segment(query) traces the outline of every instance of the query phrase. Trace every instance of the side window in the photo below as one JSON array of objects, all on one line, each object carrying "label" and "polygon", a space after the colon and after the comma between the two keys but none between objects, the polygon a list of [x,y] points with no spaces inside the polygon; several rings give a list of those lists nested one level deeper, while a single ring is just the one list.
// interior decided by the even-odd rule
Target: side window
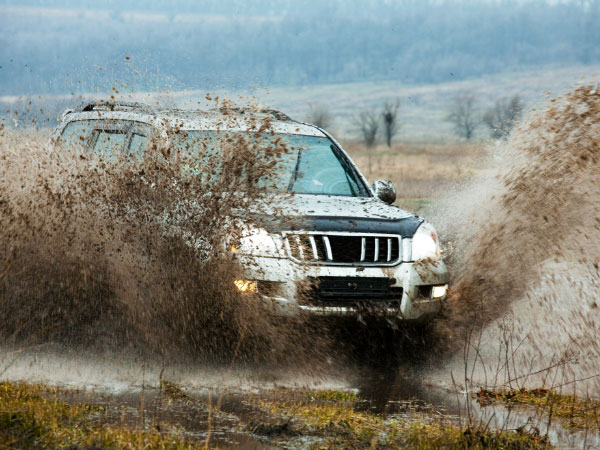
[{"label": "side window", "polygon": [[131,121],[116,119],[118,120],[107,119],[94,121],[94,134],[91,140],[91,146],[94,152],[104,156],[117,155],[123,152],[127,141],[128,131],[131,125]]},{"label": "side window", "polygon": [[140,157],[148,148],[153,138],[157,135],[157,131],[150,125],[145,123],[125,120],[90,119],[69,122],[62,131],[59,142],[64,145],[79,145],[86,146],[99,154],[107,156],[123,153]]},{"label": "side window", "polygon": [[143,153],[148,147],[150,140],[150,138],[141,134],[134,132],[131,137],[130,143],[129,144],[128,153],[138,155]]},{"label": "side window", "polygon": [[60,144],[67,146],[77,145],[82,146],[86,145],[92,133],[93,129],[92,121],[72,121],[67,124],[63,130],[61,135],[58,140]]},{"label": "side window", "polygon": [[126,134],[124,130],[97,130],[97,135],[94,146],[94,151],[95,151],[104,155],[109,155],[121,152],[124,146],[126,138]]},{"label": "side window", "polygon": [[157,134],[155,129],[151,126],[147,124],[139,122],[134,122],[130,130],[130,136],[128,141],[126,153],[133,156],[140,157],[148,150],[151,140],[156,137]]}]

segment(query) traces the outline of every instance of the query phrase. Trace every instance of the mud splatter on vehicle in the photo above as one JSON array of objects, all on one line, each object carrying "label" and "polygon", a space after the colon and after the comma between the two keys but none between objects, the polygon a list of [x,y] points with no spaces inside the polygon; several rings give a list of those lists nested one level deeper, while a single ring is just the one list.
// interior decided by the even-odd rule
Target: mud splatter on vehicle
[{"label": "mud splatter on vehicle", "polygon": [[[200,194],[203,188],[193,182],[173,185],[183,166],[164,165],[166,148],[157,146],[153,156],[128,169],[99,157],[81,158],[81,154],[48,153],[43,140],[30,136],[6,136],[3,149],[2,212],[9,226],[0,232],[8,248],[20,250],[5,255],[1,267],[3,300],[15,321],[2,317],[5,336],[15,342],[81,342],[113,353],[124,344],[138,354],[195,362],[215,359],[259,362],[263,370],[254,385],[274,387],[286,376],[289,384],[306,382],[298,373],[328,374],[339,383],[360,387],[360,394],[377,413],[356,414],[341,403],[331,406],[354,420],[369,420],[373,430],[385,432],[390,411],[413,395],[425,398],[439,387],[441,404],[457,403],[458,424],[454,436],[479,436],[482,429],[512,427],[544,447],[549,441],[563,443],[547,410],[521,412],[476,404],[476,392],[526,392],[527,387],[552,391],[559,398],[577,393],[583,405],[598,393],[599,365],[597,288],[600,256],[598,208],[600,200],[597,172],[600,113],[600,98],[594,86],[584,86],[558,99],[526,121],[504,145],[493,148],[499,178],[474,182],[476,193],[463,190],[445,203],[455,213],[439,214],[436,224],[457,249],[449,260],[455,277],[451,285],[450,311],[435,326],[430,339],[419,345],[420,360],[404,347],[395,357],[390,347],[367,347],[363,354],[383,353],[391,365],[364,370],[372,360],[341,368],[329,360],[346,351],[357,335],[351,327],[341,338],[315,323],[293,322],[288,326],[259,308],[252,308],[232,283],[240,276],[236,260],[225,257],[207,267],[197,255],[197,248],[172,235],[165,237],[162,225],[150,219],[172,210],[181,191]],[[281,432],[275,439],[291,437],[284,421],[299,411],[309,411],[300,426],[313,427],[323,405],[313,405],[314,390],[292,404],[296,392],[271,404],[284,418],[257,430]],[[220,227],[195,215],[190,225],[167,215],[178,226],[221,231]],[[598,442],[597,434],[585,427],[573,442]],[[191,384],[207,378],[197,372],[185,379]],[[255,401],[264,403],[270,396],[259,389]],[[207,299],[202,309],[190,300],[199,296]],[[190,273],[209,275],[180,283]],[[166,305],[178,305],[166,321]],[[398,333],[384,334],[385,342],[397,339]],[[289,362],[290,371],[270,370]],[[150,373],[156,383],[161,364]],[[142,214],[150,204],[152,215]],[[65,205],[75,212],[65,213]]]},{"label": "mud splatter on vehicle", "polygon": [[[0,303],[3,311],[0,327],[4,341],[27,345],[53,342],[101,350],[126,349],[168,358],[190,357],[195,360],[278,361],[301,358],[301,352],[318,348],[322,333],[311,333],[300,318],[290,318],[287,324],[260,302],[252,302],[237,289],[234,281],[240,278],[240,265],[228,249],[240,232],[239,224],[232,220],[235,210],[243,210],[262,194],[256,183],[257,174],[268,174],[273,168],[272,158],[287,151],[283,144],[261,148],[249,136],[225,142],[229,149],[226,160],[198,160],[199,156],[157,140],[147,143],[149,149],[139,157],[88,151],[78,146],[48,145],[48,135],[16,132],[3,135],[1,146],[0,204],[2,225],[0,235],[2,278],[0,288]],[[191,169],[200,163],[222,174],[209,185]],[[270,128],[268,118],[249,125],[261,133]],[[245,196],[234,195],[239,184],[245,184]],[[219,195],[206,195],[209,188]]]}]

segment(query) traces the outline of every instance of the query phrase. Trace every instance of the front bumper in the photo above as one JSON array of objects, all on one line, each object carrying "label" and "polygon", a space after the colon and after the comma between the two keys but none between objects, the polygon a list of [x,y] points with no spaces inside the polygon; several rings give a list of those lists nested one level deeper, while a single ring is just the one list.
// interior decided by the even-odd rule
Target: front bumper
[{"label": "front bumper", "polygon": [[[448,272],[443,260],[422,260],[414,262],[404,262],[395,266],[381,267],[310,265],[301,265],[285,258],[247,257],[242,259],[247,278],[267,283],[273,288],[267,294],[258,292],[261,298],[280,313],[286,315],[305,314],[319,316],[355,316],[374,315],[400,319],[407,321],[423,322],[434,318],[442,309],[445,297],[432,298],[427,292],[427,287],[444,285],[448,284]],[[357,298],[344,303],[333,305],[324,305],[317,301],[313,301],[300,293],[302,285],[312,279],[330,278],[331,277],[350,279],[387,278],[394,287],[401,288],[401,297],[393,302],[381,302],[366,298]]]}]

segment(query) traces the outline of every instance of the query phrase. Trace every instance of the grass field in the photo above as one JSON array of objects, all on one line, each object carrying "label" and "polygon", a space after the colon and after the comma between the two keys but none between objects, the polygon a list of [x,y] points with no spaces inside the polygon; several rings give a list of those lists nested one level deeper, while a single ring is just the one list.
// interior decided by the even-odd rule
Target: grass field
[{"label": "grass field", "polygon": [[[309,121],[309,105],[321,105],[328,109],[334,119],[328,129],[338,138],[357,138],[357,131],[351,120],[352,116],[363,109],[379,110],[386,100],[399,98],[401,102],[399,120],[402,125],[397,137],[397,142],[435,142],[439,144],[455,139],[452,124],[446,120],[449,105],[453,97],[461,93],[467,92],[476,95],[479,112],[483,111],[500,98],[518,94],[524,102],[526,111],[544,104],[547,96],[556,96],[583,82],[598,82],[600,78],[600,65],[578,66],[566,67],[545,67],[485,76],[467,80],[424,85],[408,84],[395,80],[298,86],[262,87],[242,91],[226,86],[210,90],[214,97],[229,98],[238,104],[256,103],[278,109],[297,120]],[[42,109],[46,112],[37,118],[38,123],[55,124],[64,109],[79,103],[84,99],[106,99],[115,94],[108,85],[105,92],[79,92],[64,95],[19,97],[7,95],[0,96],[0,115],[7,111],[31,109],[35,111]],[[132,92],[129,86],[116,83],[115,87],[120,93],[115,97],[128,101],[139,101],[169,107],[198,108],[215,106],[210,102],[206,102],[206,91],[182,90],[165,93],[151,92]],[[476,137],[487,138],[488,132],[483,126],[476,129]],[[16,118],[14,114],[8,114],[10,124]]]},{"label": "grass field", "polygon": [[433,199],[437,197],[450,186],[467,180],[475,176],[482,176],[484,169],[482,161],[485,152],[486,144],[479,141],[469,142],[451,141],[444,143],[439,142],[421,143],[398,143],[389,148],[383,145],[369,149],[355,141],[347,141],[342,144],[371,184],[375,179],[385,179],[393,182],[397,191],[397,205],[412,212],[419,213]]},{"label": "grass field", "polygon": [[[385,100],[397,97],[401,100],[400,120],[402,127],[398,136],[398,141],[415,141],[420,142],[445,141],[453,136],[452,125],[445,120],[450,102],[455,95],[465,92],[473,93],[477,98],[480,109],[488,108],[499,98],[518,94],[523,100],[527,110],[541,105],[549,94],[553,97],[570,89],[582,81],[598,82],[600,78],[600,65],[590,66],[550,67],[530,69],[524,69],[518,72],[503,73],[466,80],[429,85],[410,85],[397,81],[360,82],[352,83],[291,87],[275,87],[268,90],[257,89],[252,93],[260,102],[282,110],[295,119],[307,120],[308,116],[309,104],[320,104],[328,108],[334,117],[331,130],[337,137],[356,136],[356,130],[350,120],[352,115],[365,108],[379,109]],[[479,136],[487,137],[487,131],[482,127],[475,131]]]}]

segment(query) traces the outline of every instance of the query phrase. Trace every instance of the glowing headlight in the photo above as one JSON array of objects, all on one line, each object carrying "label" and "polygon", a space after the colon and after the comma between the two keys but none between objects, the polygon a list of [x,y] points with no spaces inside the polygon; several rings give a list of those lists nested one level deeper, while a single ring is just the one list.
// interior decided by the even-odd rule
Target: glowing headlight
[{"label": "glowing headlight", "polygon": [[437,234],[434,228],[431,224],[424,222],[417,230],[412,240],[412,259],[417,260],[427,258],[439,258],[441,255],[439,241]]},{"label": "glowing headlight", "polygon": [[236,280],[235,279],[234,284],[239,291],[243,293],[256,293],[257,291],[257,284],[255,281],[247,280]]}]

